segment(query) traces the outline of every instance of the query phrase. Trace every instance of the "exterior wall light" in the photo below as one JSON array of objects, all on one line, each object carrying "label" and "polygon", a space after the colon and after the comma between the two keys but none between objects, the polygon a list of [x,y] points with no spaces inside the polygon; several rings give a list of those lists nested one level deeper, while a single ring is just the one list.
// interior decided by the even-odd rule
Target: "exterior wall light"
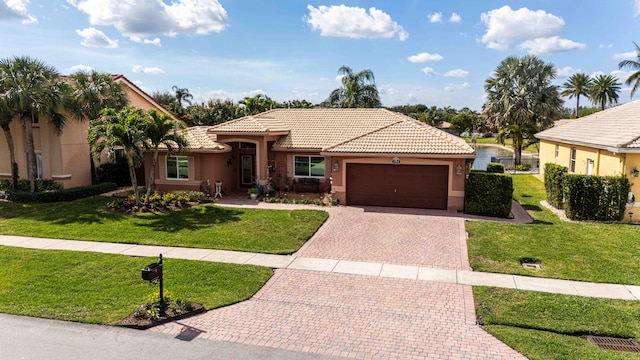
[{"label": "exterior wall light", "polygon": [[462,175],[462,166],[459,164],[457,164],[456,169],[456,175]]},{"label": "exterior wall light", "polygon": [[338,161],[335,161],[333,164],[333,171],[339,171],[340,167],[340,165]]},{"label": "exterior wall light", "polygon": [[631,171],[631,176],[634,177],[638,177],[640,173],[640,172],[635,166]]}]

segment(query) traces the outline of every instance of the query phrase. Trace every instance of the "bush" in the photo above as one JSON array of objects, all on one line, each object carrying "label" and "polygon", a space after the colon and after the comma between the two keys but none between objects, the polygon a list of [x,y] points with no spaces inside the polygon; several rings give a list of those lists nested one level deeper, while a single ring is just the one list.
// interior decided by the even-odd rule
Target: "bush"
[{"label": "bush", "polygon": [[547,202],[551,205],[559,209],[562,209],[564,205],[563,190],[564,177],[568,174],[568,168],[566,167],[551,163],[545,163],[544,180]]},{"label": "bush", "polygon": [[44,203],[51,202],[70,201],[78,199],[97,195],[118,189],[116,183],[102,183],[102,184],[59,190],[32,193],[23,191],[7,191],[7,199],[14,202],[33,203]]},{"label": "bush", "polygon": [[122,187],[131,185],[131,179],[128,167],[126,161],[119,161],[115,163],[108,163],[102,164],[96,168],[96,177],[98,183],[109,182],[113,182]]},{"label": "bush", "polygon": [[529,164],[520,164],[513,166],[508,166],[504,168],[507,170],[526,171],[530,171],[531,169],[531,165]]},{"label": "bush", "polygon": [[495,162],[491,162],[487,164],[487,170],[486,168],[487,173],[504,173],[505,169],[503,164]]},{"label": "bush", "polygon": [[624,176],[607,176],[573,175],[564,175],[564,183],[563,190],[565,211],[568,218],[575,220],[619,221],[623,218],[630,189],[630,181]]},{"label": "bush", "polygon": [[500,217],[508,217],[511,211],[513,188],[512,178],[510,176],[501,174],[477,172],[471,172],[467,181],[465,193],[465,213],[470,214],[484,215]]},{"label": "bush", "polygon": [[200,202],[204,201],[207,197],[208,196],[204,193],[199,191],[193,191],[177,190],[172,192],[175,193],[173,194],[183,197],[187,198],[189,202]]}]

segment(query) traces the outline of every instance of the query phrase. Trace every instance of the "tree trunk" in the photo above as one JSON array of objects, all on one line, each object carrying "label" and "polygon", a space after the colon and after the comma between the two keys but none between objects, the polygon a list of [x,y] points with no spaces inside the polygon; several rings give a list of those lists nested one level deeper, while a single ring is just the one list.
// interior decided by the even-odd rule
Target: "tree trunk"
[{"label": "tree trunk", "polygon": [[2,124],[2,128],[4,132],[9,149],[11,169],[12,179],[12,186],[14,190],[18,188],[18,168],[15,157],[15,147],[10,129],[9,124]]},{"label": "tree trunk", "polygon": [[513,139],[514,157],[514,165],[520,165],[521,163],[522,147],[523,139],[518,137],[514,137]]},{"label": "tree trunk", "polygon": [[127,155],[127,159],[129,170],[131,181],[133,187],[134,195],[136,206],[140,206],[140,199],[137,184],[134,162],[132,157],[128,154]]},{"label": "tree trunk", "polygon": [[577,99],[576,102],[576,119],[579,118],[579,95],[575,98]]},{"label": "tree trunk", "polygon": [[155,170],[158,158],[158,149],[154,149],[152,165],[151,166],[151,170],[150,172],[148,185],[145,200],[145,204],[148,200],[152,190],[155,189]]},{"label": "tree trunk", "polygon": [[26,141],[27,150],[28,178],[30,182],[30,191],[35,192],[36,188],[35,183],[37,171],[37,166],[35,156],[35,151],[33,137],[33,128],[31,116],[22,116],[22,124],[25,131]]}]

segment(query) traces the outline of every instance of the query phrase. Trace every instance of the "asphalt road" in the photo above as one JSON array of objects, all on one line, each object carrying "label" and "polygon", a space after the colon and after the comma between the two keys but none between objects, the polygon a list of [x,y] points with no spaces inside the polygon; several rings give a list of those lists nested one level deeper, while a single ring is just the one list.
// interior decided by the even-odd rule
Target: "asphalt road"
[{"label": "asphalt road", "polygon": [[322,356],[308,353],[280,350],[271,348],[200,339],[192,332],[188,332],[179,337],[157,333],[114,327],[83,324],[19,316],[0,314],[0,359],[5,360],[23,359],[28,360],[66,360],[83,359],[102,360],[183,359],[187,360],[204,359],[212,360],[221,359],[247,359],[318,360],[339,359],[335,357]]}]

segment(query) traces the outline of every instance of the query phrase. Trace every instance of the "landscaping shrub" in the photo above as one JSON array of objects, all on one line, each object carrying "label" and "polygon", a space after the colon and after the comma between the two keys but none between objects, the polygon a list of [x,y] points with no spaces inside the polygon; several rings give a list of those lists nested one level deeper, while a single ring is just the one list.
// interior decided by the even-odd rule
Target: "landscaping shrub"
[{"label": "landscaping shrub", "polygon": [[467,181],[465,193],[465,213],[470,214],[486,215],[500,217],[508,217],[511,211],[513,188],[512,178],[507,175],[493,173],[471,172]]},{"label": "landscaping shrub", "polygon": [[7,191],[7,199],[14,202],[35,203],[44,203],[51,202],[70,201],[78,199],[97,195],[118,189],[116,183],[102,183],[102,184],[58,190],[38,192],[33,193],[26,191]]},{"label": "landscaping shrub", "polygon": [[188,201],[193,202],[203,202],[207,197],[207,195],[203,192],[197,191],[175,190],[176,191],[172,191],[172,193],[178,196],[184,197],[188,198]]},{"label": "landscaping shrub", "polygon": [[608,176],[574,175],[573,174],[564,176],[564,187],[563,191],[564,199],[564,206],[567,217],[573,220],[619,221],[623,218],[630,189],[630,181],[624,176]]},{"label": "landscaping shrub", "polygon": [[568,173],[568,168],[566,167],[551,163],[545,163],[544,180],[547,202],[551,205],[559,209],[562,209],[564,205],[563,184],[565,175]]},{"label": "landscaping shrub", "polygon": [[531,169],[531,164],[517,164],[519,165],[511,166],[506,166],[505,169],[507,170],[526,171],[530,171]]},{"label": "landscaping shrub", "polygon": [[486,168],[487,173],[504,173],[505,169],[503,164],[495,162],[491,162],[487,164],[487,170]]},{"label": "landscaping shrub", "polygon": [[0,181],[0,191],[6,191],[11,189],[11,181],[9,180],[3,179],[1,180]]},{"label": "landscaping shrub", "polygon": [[118,161],[115,163],[108,163],[102,164],[96,168],[97,183],[109,182],[113,182],[122,187],[131,185],[131,179],[128,167],[126,160],[124,161]]}]

